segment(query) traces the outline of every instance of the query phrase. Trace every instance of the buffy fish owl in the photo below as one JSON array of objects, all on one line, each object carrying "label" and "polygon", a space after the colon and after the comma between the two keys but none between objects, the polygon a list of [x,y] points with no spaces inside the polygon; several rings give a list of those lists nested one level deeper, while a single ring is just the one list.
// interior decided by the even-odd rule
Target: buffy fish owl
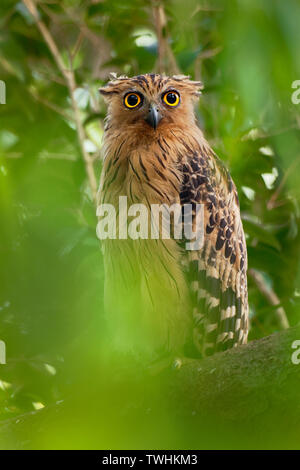
[{"label": "buffy fish owl", "polygon": [[[197,124],[193,108],[202,87],[200,82],[192,81],[186,76],[167,76],[155,74],[144,74],[132,78],[114,76],[106,86],[100,89],[108,108],[104,134],[104,161],[98,197],[99,204],[115,207],[117,234],[102,241],[105,271],[105,296],[108,330],[116,347],[156,355],[167,353],[182,353],[194,357],[203,357],[247,342],[248,329],[247,254],[236,188],[226,168],[211,148]],[[119,237],[122,228],[119,223],[126,210],[128,217],[125,226],[134,217],[129,208],[134,204],[143,205],[147,208],[177,205],[189,205],[193,224],[197,205],[203,205],[203,244],[196,250],[187,249],[185,242],[174,237]],[[127,205],[120,209],[120,199]]]}]

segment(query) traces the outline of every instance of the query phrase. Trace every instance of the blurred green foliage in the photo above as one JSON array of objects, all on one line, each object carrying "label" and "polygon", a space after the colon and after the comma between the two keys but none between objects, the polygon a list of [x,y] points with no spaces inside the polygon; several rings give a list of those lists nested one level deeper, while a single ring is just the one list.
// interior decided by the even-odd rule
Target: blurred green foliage
[{"label": "blurred green foliage", "polygon": [[[6,83],[6,104],[0,106],[0,339],[6,341],[8,365],[0,367],[0,419],[5,419],[62,400],[74,386],[80,386],[79,371],[85,368],[94,377],[101,343],[105,335],[103,308],[103,270],[101,253],[95,230],[96,217],[74,124],[70,97],[61,75],[32,17],[22,2],[2,0],[0,7],[0,79]],[[274,289],[291,325],[299,323],[300,304],[299,267],[300,248],[299,231],[300,106],[291,102],[292,82],[300,78],[299,30],[300,4],[298,0],[233,0],[226,2],[219,0],[167,0],[164,5],[169,24],[163,32],[182,72],[203,81],[205,87],[197,112],[200,124],[216,152],[227,164],[238,188],[249,253],[249,266],[262,272],[266,283]],[[152,3],[139,0],[72,0],[52,1],[42,0],[38,5],[40,14],[55,39],[67,68],[72,51],[77,84],[76,98],[87,135],[85,146],[90,155],[100,155],[105,105],[96,92],[111,71],[133,75],[157,70],[157,32],[152,13]],[[275,307],[270,305],[250,277],[249,290],[251,317],[250,340],[281,330]],[[101,171],[101,158],[94,163],[98,179]]]}]

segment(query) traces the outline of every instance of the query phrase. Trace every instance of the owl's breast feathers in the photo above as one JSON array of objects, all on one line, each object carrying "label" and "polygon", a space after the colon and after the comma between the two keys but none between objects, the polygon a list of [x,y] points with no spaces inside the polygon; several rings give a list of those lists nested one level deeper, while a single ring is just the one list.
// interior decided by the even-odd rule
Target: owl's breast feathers
[{"label": "owl's breast feathers", "polygon": [[[192,329],[193,343],[200,354],[205,355],[247,342],[248,327],[247,268],[247,256],[245,239],[242,225],[236,188],[227,170],[206,142],[199,128],[192,124],[186,134],[176,127],[157,130],[154,138],[150,143],[147,136],[130,133],[122,140],[117,129],[111,129],[105,141],[105,157],[100,190],[100,201],[116,203],[118,195],[127,195],[130,202],[165,203],[170,205],[175,202],[186,204],[204,204],[204,245],[199,251],[187,251],[176,248],[175,258],[178,265],[183,272],[191,300],[187,300],[186,305],[192,305],[193,325]],[[178,291],[187,292],[178,285]]]}]

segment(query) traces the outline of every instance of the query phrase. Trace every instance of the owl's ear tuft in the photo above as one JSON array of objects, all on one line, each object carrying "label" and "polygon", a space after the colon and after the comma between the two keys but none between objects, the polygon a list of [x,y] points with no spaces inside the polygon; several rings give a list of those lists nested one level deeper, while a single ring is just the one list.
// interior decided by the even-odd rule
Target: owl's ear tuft
[{"label": "owl's ear tuft", "polygon": [[109,82],[106,86],[102,87],[99,88],[99,93],[103,96],[105,100],[109,99],[113,94],[118,94],[119,92],[118,88],[112,83],[114,82]]},{"label": "owl's ear tuft", "polygon": [[128,77],[124,76],[120,76],[118,77],[116,73],[110,73],[109,76],[110,80],[107,84],[106,86],[99,88],[100,95],[101,94],[102,94],[105,100],[109,100],[110,97],[115,94],[119,94],[122,90],[120,87],[120,83],[121,84],[123,80],[128,80]]},{"label": "owl's ear tuft", "polygon": [[204,88],[204,86],[202,82],[200,81],[191,81],[190,79],[189,83],[194,90],[194,92],[195,96],[199,97],[202,93],[202,91]]},{"label": "owl's ear tuft", "polygon": [[114,93],[117,93],[108,86],[104,86],[106,87],[100,87],[98,90],[100,94],[104,96],[104,98],[109,96],[110,95]]},{"label": "owl's ear tuft", "polygon": [[198,97],[202,94],[201,91],[204,87],[203,83],[200,81],[196,81],[190,80],[190,76],[180,75],[175,75],[171,78],[175,81],[180,82],[185,89],[195,97]]}]

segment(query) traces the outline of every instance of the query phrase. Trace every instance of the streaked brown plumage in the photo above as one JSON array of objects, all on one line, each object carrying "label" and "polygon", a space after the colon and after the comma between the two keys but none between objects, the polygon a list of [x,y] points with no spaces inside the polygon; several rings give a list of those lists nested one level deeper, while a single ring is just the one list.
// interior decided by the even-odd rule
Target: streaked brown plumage
[{"label": "streaked brown plumage", "polygon": [[[127,195],[129,203],[162,204],[204,203],[205,242],[203,248],[197,251],[185,251],[176,240],[107,240],[103,242],[106,282],[106,301],[116,341],[126,345],[131,344],[133,349],[141,347],[150,350],[186,351],[192,355],[206,355],[246,342],[248,331],[247,268],[247,252],[240,214],[237,192],[229,173],[210,147],[197,125],[192,106],[200,93],[201,83],[191,81],[185,76],[164,77],[153,73],[130,78],[116,77],[100,90],[108,104],[108,115],[105,128],[104,147],[105,156],[99,194],[99,201],[117,206],[119,195]],[[124,104],[124,98],[129,92],[137,93],[143,101],[136,109],[128,109]],[[180,94],[180,101],[177,107],[167,106],[162,99],[167,90]],[[157,127],[149,124],[148,111],[151,105],[161,117]]]}]

